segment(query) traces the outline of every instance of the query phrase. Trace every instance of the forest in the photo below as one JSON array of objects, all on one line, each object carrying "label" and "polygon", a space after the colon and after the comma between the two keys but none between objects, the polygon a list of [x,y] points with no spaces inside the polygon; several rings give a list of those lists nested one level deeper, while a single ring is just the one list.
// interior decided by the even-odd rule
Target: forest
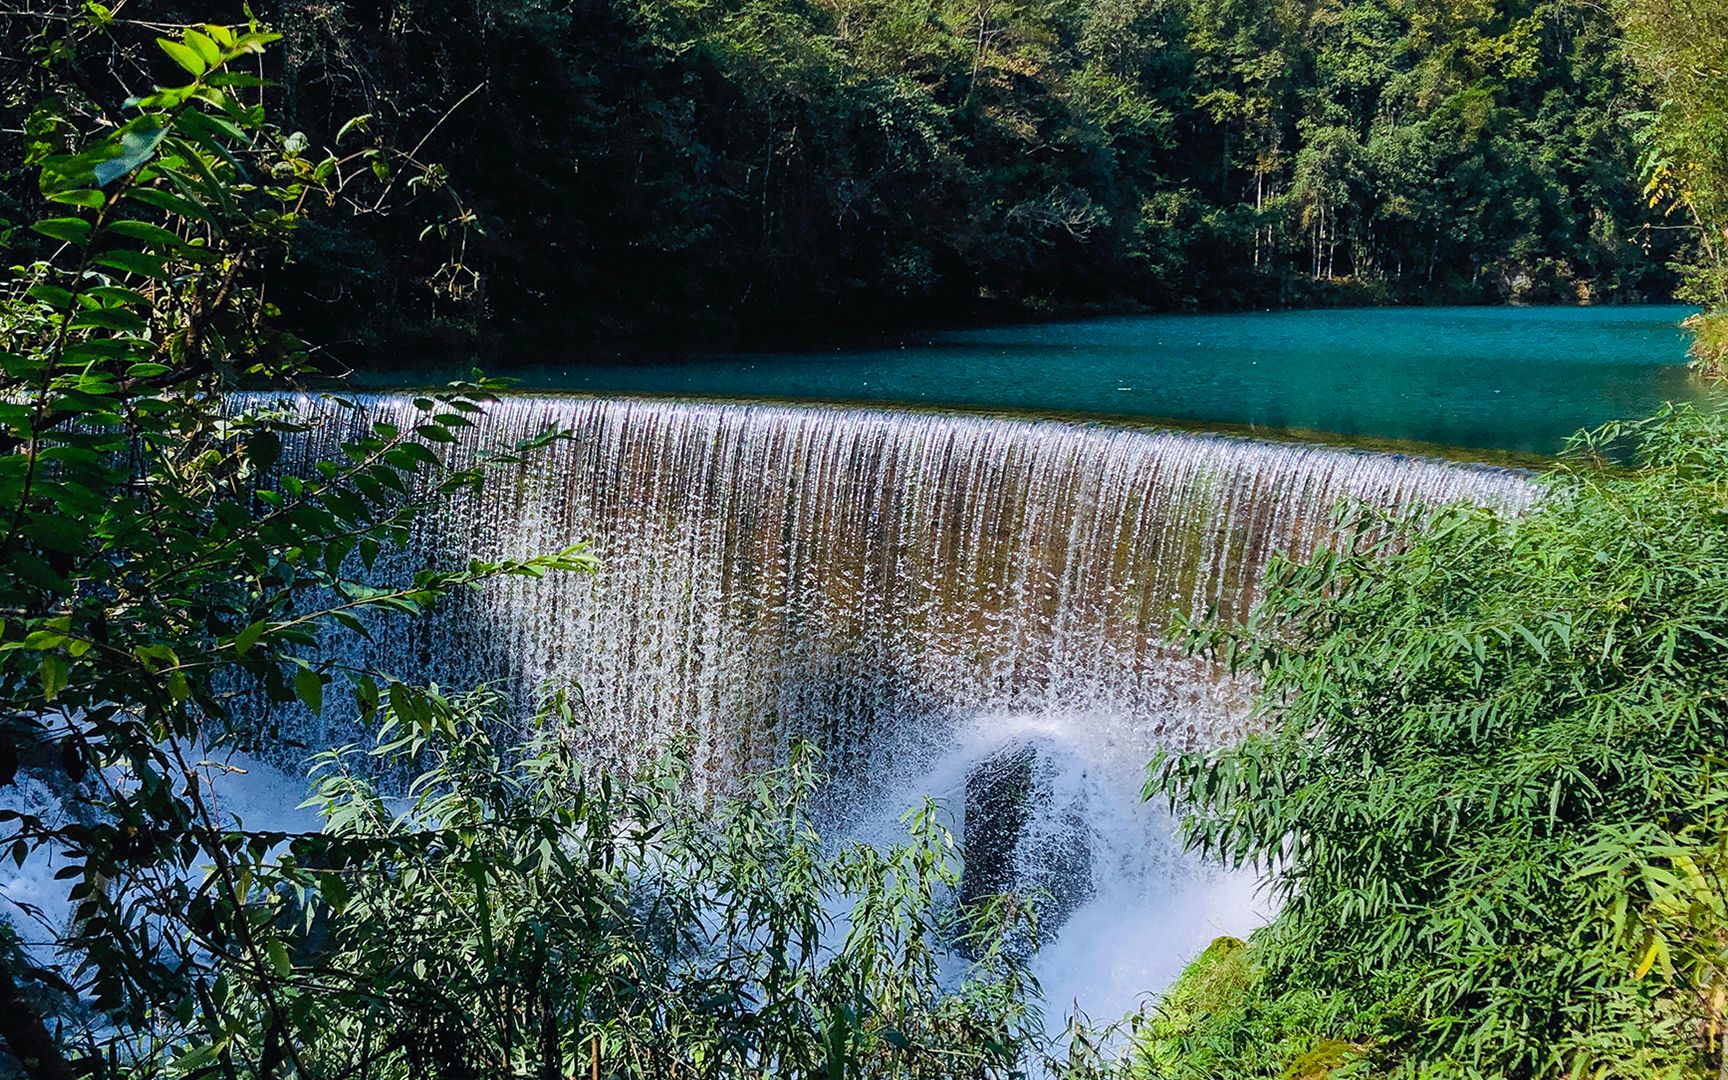
[{"label": "forest", "polygon": [[[259,12],[283,38],[265,101],[311,155],[361,161],[402,181],[306,223],[283,279],[295,328],[351,359],[384,362],[409,348],[527,353],[544,347],[639,348],[834,340],[913,326],[1104,310],[1273,307],[1351,303],[1624,302],[1668,297],[1691,239],[1645,191],[1654,97],[1604,6],[1569,0],[679,0],[392,4],[282,0]],[[231,13],[160,2],[88,34],[32,13],[0,14],[10,55],[4,126],[31,133],[4,165],[4,218],[22,222],[35,158],[95,109],[169,73],[150,40],[157,28]]]},{"label": "forest", "polygon": [[[1684,298],[1694,303],[1699,378],[1721,375],[1728,282],[1728,11],[1716,0],[1375,2],[731,3],[290,4],[272,12],[46,1],[4,14],[6,273],[0,318],[0,858],[58,891],[59,922],[42,892],[12,893],[0,938],[0,1075],[54,1080],[393,1080],[494,1077],[1268,1078],[1675,1078],[1728,1075],[1728,418],[1716,397],[1581,434],[1533,480],[1530,506],[1344,507],[1336,546],[1270,561],[1260,603],[1244,621],[1183,620],[1166,643],[1253,678],[1252,731],[1224,746],[1171,746],[1148,764],[1143,797],[1172,807],[1188,849],[1258,873],[1280,906],[1246,942],[1222,937],[1147,1009],[1045,1028],[1027,955],[1042,916],[1036,898],[991,894],[953,903],[966,856],[930,802],[909,807],[893,843],[832,843],[817,827],[826,762],[805,743],[727,792],[698,790],[690,748],[668,744],[629,769],[580,754],[581,694],[562,687],[523,711],[489,686],[435,686],[328,649],[507,583],[607,572],[585,544],[490,558],[445,551],[384,575],[416,525],[502,468],[533,469],[570,436],[551,425],[473,448],[475,426],[508,387],[483,377],[400,396],[400,423],[368,415],[314,450],[304,400],[354,412],[332,369],[430,345],[479,356],[534,340],[600,347],[855,333],[935,321],[1144,306]],[[281,711],[315,719],[347,709],[362,735],[308,746],[307,829],[237,823],[214,796],[218,750],[278,739]]]}]

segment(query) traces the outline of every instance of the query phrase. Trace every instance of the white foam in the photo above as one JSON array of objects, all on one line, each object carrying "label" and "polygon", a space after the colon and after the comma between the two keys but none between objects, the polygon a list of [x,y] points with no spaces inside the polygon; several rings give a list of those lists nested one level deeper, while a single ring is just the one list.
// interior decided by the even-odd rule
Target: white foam
[{"label": "white foam", "polygon": [[[1160,724],[1153,719],[1088,712],[992,713],[977,714],[959,727],[951,744],[925,766],[906,769],[849,831],[857,838],[880,843],[896,835],[898,810],[928,795],[942,802],[950,827],[964,837],[965,780],[980,764],[1016,746],[1031,745],[1040,752],[1039,798],[1033,802],[1035,818],[1027,823],[1020,858],[1036,860],[1038,843],[1085,843],[1090,847],[1093,895],[1043,941],[1031,965],[1043,991],[1047,1030],[1059,1030],[1077,1012],[1097,1023],[1113,1023],[1167,987],[1185,966],[1219,935],[1244,937],[1272,914],[1253,873],[1214,866],[1182,848],[1175,820],[1162,804],[1141,799],[1144,768],[1155,748]],[[1078,820],[1086,825],[1083,839],[1063,834]]]}]

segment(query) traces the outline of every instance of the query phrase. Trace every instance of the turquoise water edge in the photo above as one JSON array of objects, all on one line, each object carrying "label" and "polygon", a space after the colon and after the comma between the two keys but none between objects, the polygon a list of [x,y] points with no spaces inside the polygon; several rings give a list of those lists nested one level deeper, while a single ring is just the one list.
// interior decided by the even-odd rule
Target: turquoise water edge
[{"label": "turquoise water edge", "polygon": [[1296,430],[1517,453],[1551,454],[1579,428],[1652,413],[1662,402],[1700,395],[1686,368],[1685,306],[1337,309],[1262,313],[1133,316],[929,333],[891,347],[792,353],[718,354],[566,363],[541,359],[492,372],[518,378],[526,390],[948,406],[1155,419],[1242,429]]}]

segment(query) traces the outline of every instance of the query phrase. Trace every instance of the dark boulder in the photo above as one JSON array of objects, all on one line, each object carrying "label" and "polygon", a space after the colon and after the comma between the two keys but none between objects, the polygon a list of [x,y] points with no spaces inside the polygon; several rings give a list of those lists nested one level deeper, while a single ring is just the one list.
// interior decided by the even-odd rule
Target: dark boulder
[{"label": "dark boulder", "polygon": [[1033,743],[1020,743],[996,752],[979,763],[967,776],[962,834],[965,862],[959,889],[959,902],[963,909],[975,908],[995,895],[1034,901],[1040,937],[1046,941],[1094,893],[1091,833],[1081,806],[1058,790],[1055,782],[1063,772],[1050,750]]}]

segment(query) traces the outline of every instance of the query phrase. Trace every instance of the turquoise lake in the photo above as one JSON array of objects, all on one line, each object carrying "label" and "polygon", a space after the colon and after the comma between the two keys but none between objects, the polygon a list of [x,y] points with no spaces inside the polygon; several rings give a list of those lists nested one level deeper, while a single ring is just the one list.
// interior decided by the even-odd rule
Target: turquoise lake
[{"label": "turquoise lake", "polygon": [[495,372],[520,377],[525,388],[591,392],[843,402],[885,402],[1172,420],[1190,425],[1302,431],[1524,453],[1552,453],[1578,428],[1650,413],[1665,401],[1699,395],[1685,367],[1684,306],[1626,306],[1583,308],[1391,308],[1105,318],[930,333],[895,346],[815,352],[700,355],[641,360],[535,364]]}]

